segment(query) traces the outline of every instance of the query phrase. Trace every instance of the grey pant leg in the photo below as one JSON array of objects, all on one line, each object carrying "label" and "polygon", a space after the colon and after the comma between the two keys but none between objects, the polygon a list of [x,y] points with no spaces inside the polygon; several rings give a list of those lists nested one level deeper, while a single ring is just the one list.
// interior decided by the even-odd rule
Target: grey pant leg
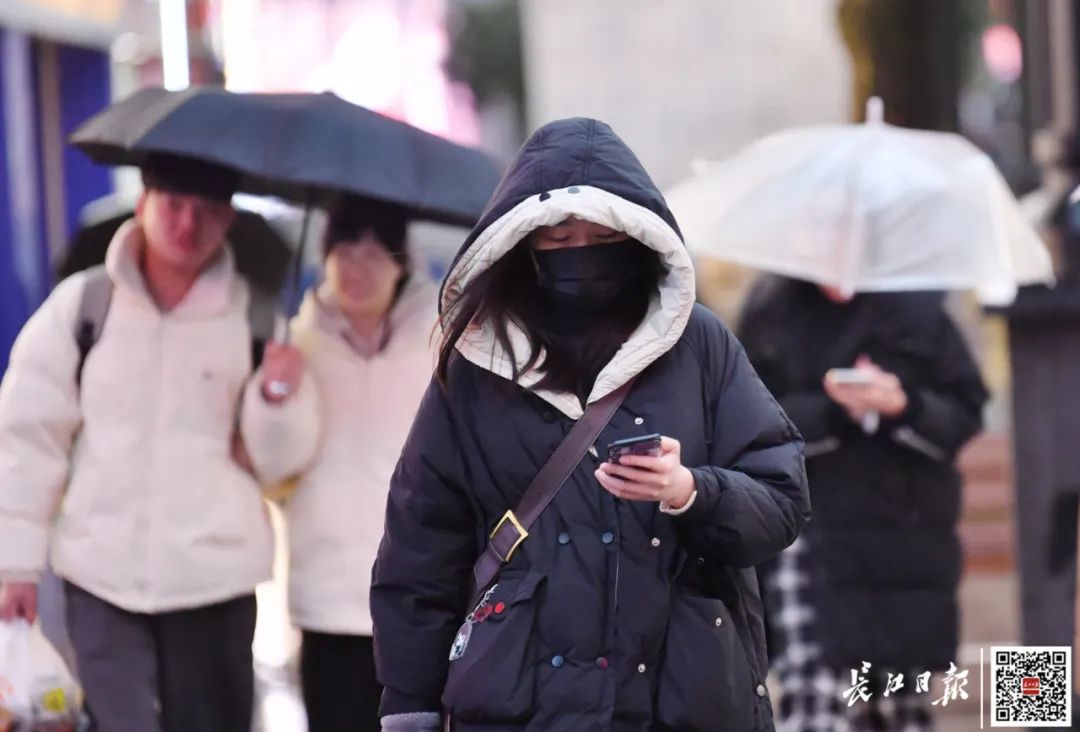
[{"label": "grey pant leg", "polygon": [[38,582],[38,615],[43,633],[61,656],[68,668],[77,676],[74,653],[67,630],[65,608],[65,593],[64,582],[52,572],[51,567],[46,567]]},{"label": "grey pant leg", "polygon": [[80,680],[84,690],[87,707],[93,719],[95,732],[160,732],[161,726],[157,709],[158,692],[156,650],[150,618],[117,608],[70,583],[66,583],[66,611],[69,635],[75,651]]}]

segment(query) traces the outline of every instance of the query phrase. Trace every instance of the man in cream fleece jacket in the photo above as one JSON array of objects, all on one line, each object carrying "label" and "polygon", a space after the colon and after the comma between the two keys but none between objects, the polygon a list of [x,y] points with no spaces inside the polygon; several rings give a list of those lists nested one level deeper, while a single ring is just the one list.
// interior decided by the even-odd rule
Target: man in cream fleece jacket
[{"label": "man in cream fleece jacket", "polygon": [[36,581],[49,559],[66,587],[68,627],[89,709],[102,732],[172,730],[250,730],[253,689],[251,644],[255,623],[255,585],[271,577],[272,533],[260,490],[302,469],[314,455],[317,439],[317,396],[296,348],[268,342],[261,367],[252,374],[252,335],[247,316],[250,289],[236,271],[224,237],[234,215],[230,200],[238,179],[234,172],[182,158],[152,155],[143,170],[145,188],[134,219],[120,227],[105,262],[113,293],[101,335],[86,359],[80,385],[75,382],[80,356],[75,337],[86,272],[63,281],[25,326],[16,343],[0,391],[0,618],[36,617]]}]

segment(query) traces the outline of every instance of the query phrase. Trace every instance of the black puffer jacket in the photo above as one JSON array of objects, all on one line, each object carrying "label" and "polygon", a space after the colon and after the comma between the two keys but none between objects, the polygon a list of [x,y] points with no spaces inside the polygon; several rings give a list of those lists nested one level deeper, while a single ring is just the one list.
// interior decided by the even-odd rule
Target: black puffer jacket
[{"label": "black puffer jacket", "polygon": [[[958,621],[956,591],[963,566],[956,528],[961,505],[961,478],[953,463],[957,452],[981,428],[981,409],[988,396],[978,371],[958,331],[944,311],[939,293],[862,294],[844,306],[829,301],[814,284],[767,276],[754,285],[740,324],[740,334],[754,365],[807,440],[807,462],[815,508],[814,521],[804,534],[809,597],[827,663],[845,672],[869,660],[875,667],[922,670],[947,668],[956,658]],[[828,368],[851,366],[860,354],[867,354],[882,368],[898,375],[909,398],[908,410],[896,419],[884,420],[876,434],[867,434],[824,394],[822,382]]]},{"label": "black puffer jacket", "polygon": [[[384,539],[374,571],[372,600],[379,679],[386,687],[383,714],[447,708],[458,730],[523,730],[538,731],[771,729],[771,715],[762,684],[766,671],[762,619],[749,593],[757,593],[751,568],[791,543],[809,516],[800,437],[753,371],[738,342],[713,314],[693,304],[693,270],[664,201],[633,155],[604,123],[577,118],[549,124],[527,142],[448,276],[443,303],[537,226],[559,222],[571,214],[625,231],[658,252],[669,270],[646,320],[598,377],[591,402],[640,373],[636,385],[597,442],[600,453],[615,439],[657,432],[676,438],[695,477],[698,497],[679,517],[662,514],[655,503],[618,501],[600,487],[593,474],[599,458],[585,457],[499,578],[491,603],[503,603],[504,611],[475,626],[463,657],[450,664],[447,653],[469,607],[470,571],[488,533],[519,496],[583,411],[575,396],[526,388],[507,380],[508,362],[483,328],[470,332],[450,370],[446,393],[433,382],[420,408],[391,486]],[[667,634],[675,578],[698,597],[680,606],[677,633]]]}]

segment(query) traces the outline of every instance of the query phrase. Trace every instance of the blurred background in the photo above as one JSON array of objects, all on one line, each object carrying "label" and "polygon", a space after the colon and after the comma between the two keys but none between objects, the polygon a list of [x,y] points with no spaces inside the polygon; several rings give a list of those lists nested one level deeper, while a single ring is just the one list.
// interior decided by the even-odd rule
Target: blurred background
[{"label": "blurred background", "polygon": [[[1022,293],[1013,307],[988,313],[964,295],[949,303],[974,346],[994,395],[985,431],[962,456],[967,482],[962,530],[967,560],[963,585],[964,641],[957,663],[977,676],[980,650],[995,644],[1072,644],[1075,612],[1077,515],[1080,504],[1080,451],[1073,448],[1080,412],[1070,406],[1080,394],[1080,287],[1077,283],[1080,210],[1074,206],[1080,153],[1076,132],[1080,113],[1080,4],[1063,0],[690,0],[2,0],[0,7],[0,373],[19,327],[47,294],[77,232],[96,218],[106,196],[134,198],[138,176],[96,166],[64,141],[79,124],[110,102],[145,86],[223,85],[235,91],[327,91],[461,143],[480,146],[504,165],[531,129],[553,118],[584,114],[606,120],[625,139],[664,190],[690,175],[696,160],[720,160],[756,138],[785,127],[861,120],[870,94],[884,98],[886,121],[903,126],[960,132],[991,156],[1051,246],[1060,282],[1056,289]],[[731,320],[754,274],[731,264],[700,263],[701,300]],[[411,236],[439,275],[464,236],[461,230],[426,226]],[[244,199],[294,242],[299,214],[283,203]],[[977,714],[977,707],[960,705],[954,714]]]}]

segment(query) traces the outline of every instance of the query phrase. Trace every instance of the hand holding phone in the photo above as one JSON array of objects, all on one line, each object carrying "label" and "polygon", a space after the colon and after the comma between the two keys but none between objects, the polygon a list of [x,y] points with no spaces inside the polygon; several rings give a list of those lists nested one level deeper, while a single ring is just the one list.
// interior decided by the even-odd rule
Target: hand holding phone
[{"label": "hand holding phone", "polygon": [[612,442],[608,447],[608,459],[597,468],[595,474],[602,487],[616,497],[624,500],[660,502],[662,511],[666,505],[670,509],[679,510],[688,505],[696,491],[694,478],[689,469],[682,465],[680,444],[677,440],[657,434],[651,434]]},{"label": "hand holding phone", "polygon": [[907,405],[907,395],[898,377],[894,374],[885,371],[864,354],[857,359],[855,368],[830,369],[824,378],[823,387],[828,397],[843,407],[855,422],[861,424],[870,432],[875,430],[867,427],[867,415],[875,414],[885,417],[893,417],[903,412]]}]

